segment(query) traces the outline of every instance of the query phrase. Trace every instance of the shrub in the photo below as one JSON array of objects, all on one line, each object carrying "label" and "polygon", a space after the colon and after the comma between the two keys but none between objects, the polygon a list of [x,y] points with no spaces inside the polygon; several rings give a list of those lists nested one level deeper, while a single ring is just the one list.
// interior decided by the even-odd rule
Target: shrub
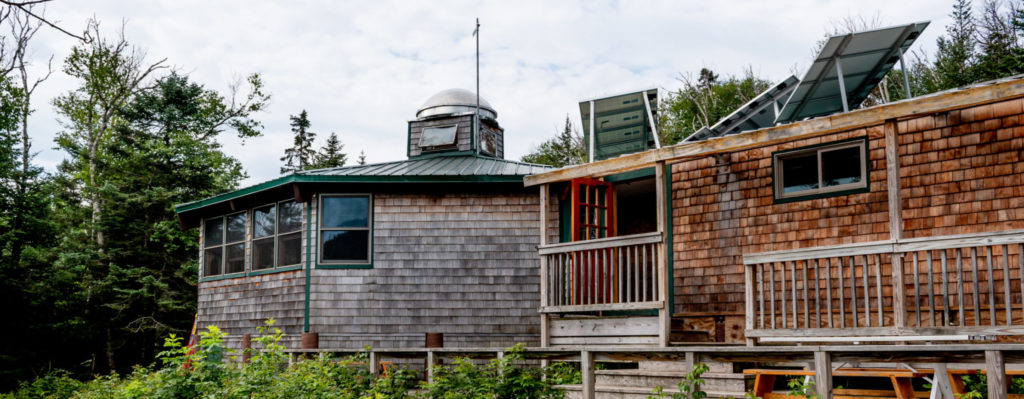
[{"label": "shrub", "polygon": [[494,359],[483,365],[478,365],[465,358],[456,358],[454,368],[438,365],[432,366],[433,382],[424,384],[424,397],[432,399],[479,398],[510,399],[515,398],[530,399],[553,398],[564,398],[564,392],[555,388],[553,382],[542,378],[544,370],[537,368],[518,368],[513,366],[513,362],[521,360],[524,345],[518,344],[513,347],[500,359]]}]

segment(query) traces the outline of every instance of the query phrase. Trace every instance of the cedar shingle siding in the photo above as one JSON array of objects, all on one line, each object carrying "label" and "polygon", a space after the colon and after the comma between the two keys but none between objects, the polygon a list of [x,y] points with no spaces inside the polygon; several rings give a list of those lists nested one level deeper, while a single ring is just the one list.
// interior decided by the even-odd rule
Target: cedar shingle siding
[{"label": "cedar shingle siding", "polygon": [[[674,231],[674,275],[675,313],[716,312],[743,312],[743,254],[890,239],[883,121],[874,126],[672,163],[672,223]],[[971,233],[1024,228],[1024,185],[1020,174],[1024,171],[1024,128],[1022,124],[1022,100],[1015,99],[897,122],[904,237],[910,238]],[[868,138],[870,192],[776,204],[773,199],[772,152],[860,137]]]},{"label": "cedar shingle siding", "polygon": [[[537,192],[514,194],[479,194],[455,193],[434,195],[386,193],[373,194],[373,269],[312,269],[310,293],[310,331],[319,333],[320,348],[423,347],[425,332],[444,332],[445,346],[508,347],[520,341],[532,345],[539,344],[539,259],[535,251],[539,241],[539,198]],[[299,336],[303,330],[305,270],[199,283],[200,325],[217,325],[231,335],[229,346],[237,348],[241,333],[252,333],[268,317],[273,317],[286,334],[285,346],[299,348]],[[310,198],[313,248],[309,258],[316,262],[318,196]],[[302,246],[307,242],[304,216]]]}]

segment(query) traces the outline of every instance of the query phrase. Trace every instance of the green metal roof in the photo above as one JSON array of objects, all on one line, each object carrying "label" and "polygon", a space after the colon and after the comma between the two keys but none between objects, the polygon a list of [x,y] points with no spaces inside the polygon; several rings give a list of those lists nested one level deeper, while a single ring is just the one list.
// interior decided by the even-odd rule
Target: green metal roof
[{"label": "green metal roof", "polygon": [[507,177],[521,182],[523,176],[549,171],[554,168],[549,166],[506,160],[474,155],[442,156],[418,158],[409,160],[363,165],[348,166],[298,172],[302,176],[336,176],[413,177],[428,178],[437,177],[494,177],[498,178]]},{"label": "green metal roof", "polygon": [[347,166],[298,172],[252,186],[197,201],[176,205],[175,212],[182,213],[294,183],[338,182],[367,183],[463,183],[476,182],[521,183],[525,176],[549,171],[555,168],[548,166],[493,158],[471,154],[453,155],[416,158],[408,160],[362,165]]}]

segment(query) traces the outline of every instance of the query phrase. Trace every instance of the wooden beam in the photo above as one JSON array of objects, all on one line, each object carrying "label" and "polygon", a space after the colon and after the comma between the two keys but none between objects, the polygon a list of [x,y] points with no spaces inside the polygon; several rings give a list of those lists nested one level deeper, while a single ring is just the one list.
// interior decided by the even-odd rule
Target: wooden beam
[{"label": "wooden beam", "polygon": [[369,352],[368,365],[371,373],[374,378],[378,377],[380,373],[379,367],[380,359],[380,354],[372,350]]},{"label": "wooden beam", "polygon": [[815,378],[815,389],[819,399],[832,399],[832,367],[831,354],[823,351],[816,351],[814,354]]},{"label": "wooden beam", "polygon": [[681,144],[622,156],[526,177],[523,183],[528,186],[564,181],[580,177],[598,177],[653,166],[654,162],[696,157],[751,148],[870,126],[882,125],[886,119],[908,118],[1017,98],[1024,96],[1024,77],[984,83],[973,86],[936,93],[911,99],[798,122],[691,143]]},{"label": "wooden beam", "polygon": [[885,121],[884,127],[887,182],[890,237],[891,240],[899,240],[903,238],[903,228],[900,175],[900,170],[898,151],[898,138],[897,123],[895,119]]},{"label": "wooden beam", "polygon": [[[743,265],[744,271],[745,299],[745,336],[756,327],[755,322],[755,303],[754,282],[753,265]],[[746,342],[748,346],[753,346],[756,341],[752,338],[747,338]]]},{"label": "wooden beam", "polygon": [[238,207],[235,200],[231,199],[233,200],[229,200],[228,203],[229,207],[232,212],[237,211]]},{"label": "wooden beam", "polygon": [[633,310],[656,309],[660,309],[664,308],[664,301],[650,301],[648,302],[618,303],[608,304],[580,305],[552,306],[547,306],[540,309],[541,313],[556,313],[579,312],[602,311]]},{"label": "wooden beam", "polygon": [[582,382],[582,391],[581,393],[582,399],[595,399],[595,390],[596,378],[594,370],[595,370],[595,362],[593,354],[589,351],[583,350],[580,354]]},{"label": "wooden beam", "polygon": [[1008,394],[1005,366],[1004,361],[1003,352],[998,350],[986,350],[985,353],[988,393],[988,399],[1008,399]]},{"label": "wooden beam", "polygon": [[[539,218],[540,222],[539,231],[539,241],[541,247],[547,244],[547,233],[548,227],[547,214],[547,210],[549,198],[549,185],[541,185],[539,192]],[[549,306],[550,288],[548,284],[549,278],[549,273],[547,259],[547,255],[540,255],[540,306],[543,307]],[[541,347],[550,347],[550,316],[546,313],[540,313],[540,323],[541,335],[540,340]]]},{"label": "wooden beam", "polygon": [[428,351],[426,357],[426,378],[428,383],[432,383],[434,378],[434,372],[433,367],[436,363],[436,354],[432,351]]},{"label": "wooden beam", "polygon": [[[666,193],[668,189],[665,182],[665,162],[659,162],[655,168],[656,200],[657,230],[661,234],[657,261],[658,299],[667,304],[672,302],[669,297],[669,285],[673,283],[668,271],[668,252],[666,235],[672,233],[666,231],[666,217],[668,210],[666,202]],[[669,347],[672,309],[664,305],[658,312],[659,326],[659,343],[661,347]]]},{"label": "wooden beam", "polygon": [[304,203],[308,201],[309,199],[305,192],[301,188],[299,183],[293,183],[292,186],[294,198],[295,202]]}]

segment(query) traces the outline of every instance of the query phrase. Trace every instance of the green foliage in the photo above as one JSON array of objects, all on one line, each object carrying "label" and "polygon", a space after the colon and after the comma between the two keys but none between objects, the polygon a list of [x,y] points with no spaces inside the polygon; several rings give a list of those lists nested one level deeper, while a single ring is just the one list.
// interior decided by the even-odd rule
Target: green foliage
[{"label": "green foliage", "polygon": [[[315,156],[315,162],[306,169],[312,169],[331,168],[344,166],[347,161],[347,155],[343,151],[344,145],[340,143],[336,133],[332,132],[321,149]],[[365,156],[361,155],[362,162],[365,163]]]},{"label": "green foliage", "polygon": [[564,398],[564,392],[555,388],[552,380],[543,380],[543,369],[514,367],[513,363],[522,359],[522,353],[525,346],[520,343],[508,350],[503,358],[491,360],[482,366],[464,358],[455,359],[455,365],[451,367],[439,365],[433,366],[433,383],[423,384],[424,398],[435,399],[489,398],[500,399],[506,398],[510,399],[517,398],[529,399],[536,398]]},{"label": "green foliage", "polygon": [[564,362],[556,362],[549,365],[545,371],[545,374],[549,382],[554,385],[565,385],[582,384],[582,373],[576,365]]},{"label": "green foliage", "polygon": [[813,380],[805,378],[792,378],[787,381],[787,385],[790,390],[788,394],[791,396],[800,397],[808,399],[816,399],[820,396],[815,391]]},{"label": "green foliage", "polygon": [[700,386],[706,382],[700,377],[710,369],[705,363],[697,363],[684,377],[683,381],[679,382],[678,386],[679,392],[668,396],[660,386],[653,391],[654,396],[649,396],[648,399],[659,398],[684,399],[703,399],[707,397],[706,392],[702,391]]},{"label": "green foliage", "polygon": [[722,79],[710,69],[702,68],[696,77],[689,74],[683,74],[678,79],[683,87],[673,92],[669,92],[660,105],[660,121],[659,132],[662,145],[671,145],[679,142],[703,127],[712,125],[758,95],[771,86],[771,82],[755,75],[752,69],[747,69],[742,77],[730,76]]},{"label": "green foliage", "polygon": [[290,123],[291,129],[294,134],[294,142],[292,147],[285,149],[285,155],[279,159],[285,162],[285,166],[281,167],[280,172],[283,174],[305,170],[314,164],[317,155],[312,145],[317,134],[309,131],[311,125],[306,111],[302,110],[298,116],[290,115]]},{"label": "green foliage", "polygon": [[523,156],[520,161],[559,167],[581,164],[586,162],[586,154],[582,137],[577,129],[573,125],[567,114],[563,129],[559,132],[557,136],[542,143],[538,146],[530,153]]}]

